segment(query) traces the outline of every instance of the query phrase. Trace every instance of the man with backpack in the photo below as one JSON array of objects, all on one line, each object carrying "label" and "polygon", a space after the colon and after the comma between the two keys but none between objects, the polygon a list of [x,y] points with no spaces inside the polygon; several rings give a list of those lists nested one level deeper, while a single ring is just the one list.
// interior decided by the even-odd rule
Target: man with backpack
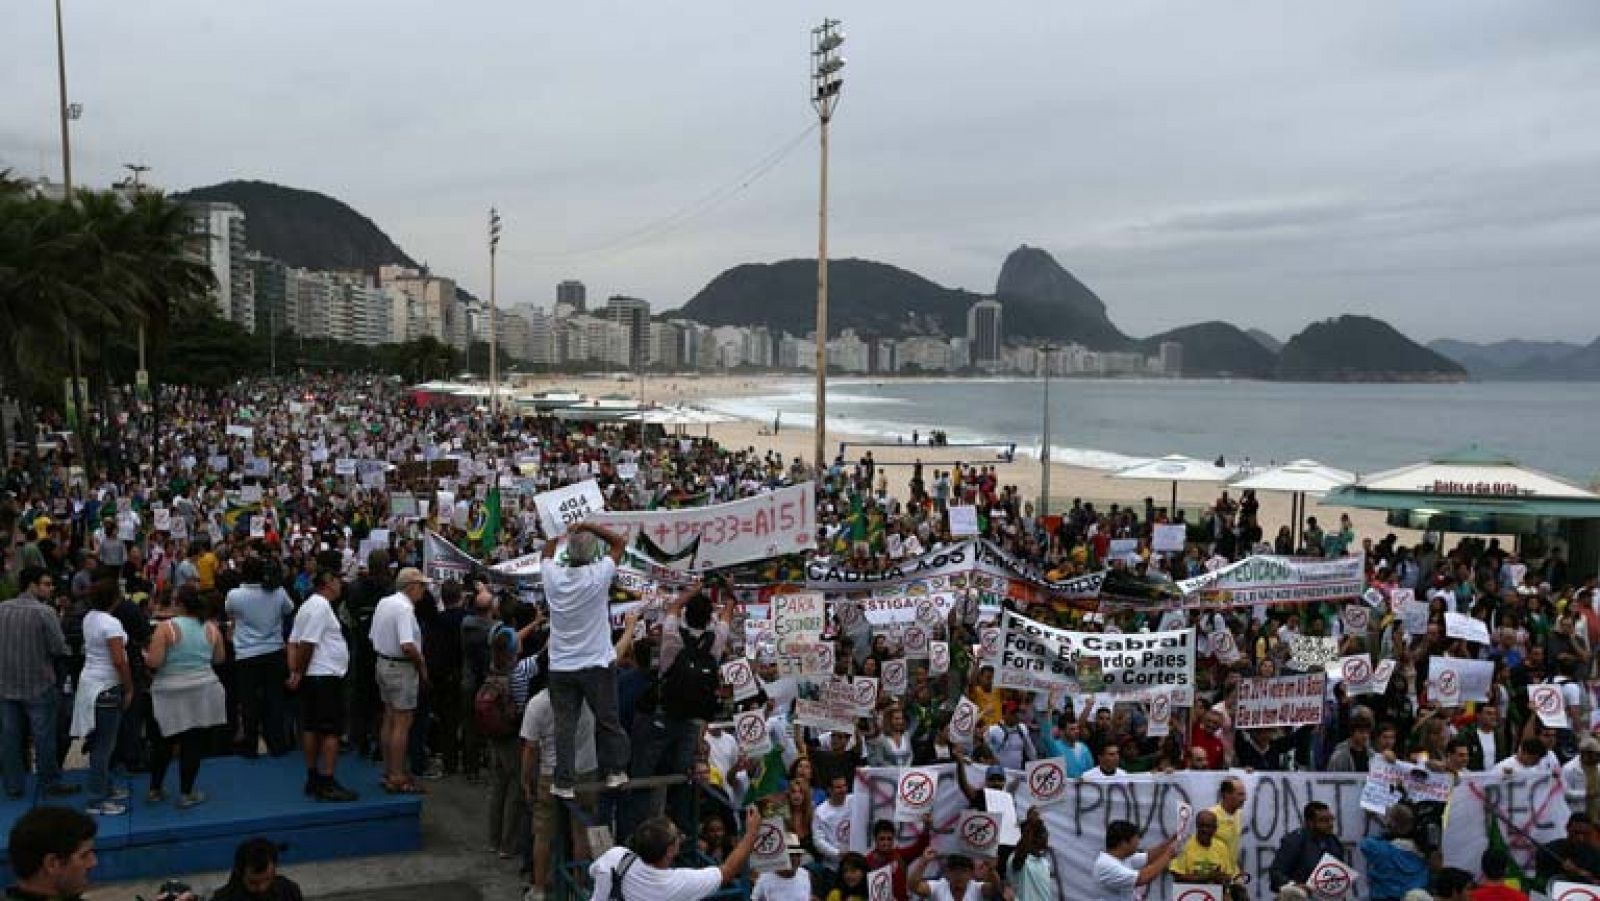
[{"label": "man with backpack", "polygon": [[[734,605],[725,601],[713,626],[713,602],[697,582],[667,606],[662,626],[655,682],[641,699],[634,716],[630,777],[639,778],[667,775],[689,775],[707,722],[717,718],[721,685],[720,663],[727,645]],[[628,834],[632,825],[662,814],[670,798],[672,819],[679,823],[693,822],[694,788],[687,783],[669,788],[635,793],[621,831]]]},{"label": "man with backpack", "polygon": [[744,830],[740,840],[720,865],[694,869],[672,867],[685,843],[679,827],[666,817],[654,817],[641,824],[625,847],[615,847],[606,852],[589,867],[594,888],[590,901],[695,901],[715,893],[742,873],[760,831],[761,817],[757,807],[746,807]]},{"label": "man with backpack", "polygon": [[[609,591],[626,546],[626,537],[587,523],[578,523],[568,531],[565,566],[554,560],[560,538],[549,539],[542,552],[541,578],[550,615],[549,688],[556,724],[556,763],[551,795],[568,801],[575,797],[573,763],[576,725],[581,704],[587,702],[596,719],[599,766],[608,788],[621,788],[628,780],[629,740],[618,715],[616,660],[609,622]],[[601,541],[608,545],[608,554],[601,555]]]}]

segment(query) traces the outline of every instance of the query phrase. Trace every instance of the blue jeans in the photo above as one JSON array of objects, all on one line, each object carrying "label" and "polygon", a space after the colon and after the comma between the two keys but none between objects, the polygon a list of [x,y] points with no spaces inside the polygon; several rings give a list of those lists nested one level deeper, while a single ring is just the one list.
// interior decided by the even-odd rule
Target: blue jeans
[{"label": "blue jeans", "polygon": [[104,691],[95,699],[95,729],[85,740],[89,750],[90,765],[86,788],[88,798],[92,802],[105,800],[111,793],[110,765],[117,742],[123,711],[123,687],[119,685]]},{"label": "blue jeans", "polygon": [[3,765],[4,791],[14,795],[23,793],[27,767],[24,752],[24,734],[31,734],[34,746],[34,756],[40,787],[46,787],[60,782],[61,774],[57,753],[57,709],[59,701],[59,688],[53,685],[33,700],[0,700],[0,761]]}]

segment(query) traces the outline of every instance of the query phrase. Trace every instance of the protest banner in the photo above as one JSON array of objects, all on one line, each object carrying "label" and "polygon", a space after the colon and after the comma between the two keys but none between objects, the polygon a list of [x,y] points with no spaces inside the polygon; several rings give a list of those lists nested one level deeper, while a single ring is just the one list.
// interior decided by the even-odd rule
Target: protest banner
[{"label": "protest banner", "polygon": [[808,551],[815,545],[815,484],[808,482],[721,504],[635,512],[595,511],[591,521],[614,532],[625,532],[631,544],[644,538],[678,569],[712,569]]},{"label": "protest banner", "polygon": [[830,732],[837,731],[851,733],[855,730],[854,718],[846,711],[842,711],[822,701],[802,699],[794,701],[794,723],[822,732]]},{"label": "protest banner", "polygon": [[1319,670],[1311,674],[1270,678],[1241,679],[1239,683],[1234,724],[1236,728],[1247,729],[1290,727],[1319,724],[1322,719],[1326,674]]},{"label": "protest banner", "polygon": [[[1017,792],[1017,813],[1038,807],[1050,836],[1056,896],[1063,898],[1081,897],[1084,875],[1091,872],[1104,845],[1106,825],[1115,820],[1135,822],[1146,846],[1179,834],[1181,804],[1197,811],[1214,803],[1222,779],[1240,779],[1251,801],[1242,810],[1239,855],[1252,901],[1270,900],[1268,871],[1278,848],[1289,833],[1300,827],[1300,810],[1309,798],[1328,802],[1335,813],[1335,834],[1359,837],[1370,827],[1358,800],[1366,774],[1345,773],[1184,771],[1163,775],[1136,774],[1109,784],[1067,779],[1060,800],[1045,804],[1035,802],[1031,792]],[[854,784],[850,851],[863,852],[869,848],[872,821],[893,818],[899,768],[861,768]],[[935,830],[931,844],[937,853],[970,853],[960,844],[959,825],[968,801],[954,786],[953,765],[929,767],[938,774],[939,788],[933,811]],[[1150,884],[1148,898],[1175,901],[1168,876]],[[1358,848],[1351,845],[1351,860],[1359,874],[1366,866]],[[915,826],[903,825],[899,840],[903,845],[917,833]]]},{"label": "protest banner", "polygon": [[1560,685],[1546,683],[1527,686],[1531,707],[1544,725],[1554,729],[1568,729],[1571,724],[1567,716],[1566,708]]},{"label": "protest banner", "polygon": [[835,593],[854,593],[907,587],[919,583],[957,583],[963,589],[985,582],[999,585],[1007,596],[1028,600],[1084,600],[1097,598],[1106,576],[1105,571],[1059,580],[1050,580],[1034,566],[1018,559],[986,541],[970,540],[930,552],[919,557],[893,562],[886,568],[854,569],[840,559],[816,557],[807,562],[805,572],[806,588]]},{"label": "protest banner", "polygon": [[929,658],[929,648],[930,638],[928,628],[919,624],[906,627],[902,634],[902,648],[907,659],[917,660]]},{"label": "protest banner", "polygon": [[591,479],[535,495],[533,500],[545,537],[550,538],[565,535],[570,527],[591,518],[594,514],[604,509],[604,497],[596,481]]},{"label": "protest banner", "polygon": [[1436,696],[1440,704],[1453,705],[1465,702],[1480,702],[1488,700],[1494,669],[1494,662],[1434,656],[1428,660],[1429,676],[1427,686],[1430,696]]},{"label": "protest banner", "polygon": [[1180,552],[1184,550],[1186,542],[1187,526],[1181,522],[1170,524],[1157,524],[1153,527],[1152,544],[1152,549],[1158,552]]},{"label": "protest banner", "polygon": [[1371,609],[1366,606],[1351,604],[1344,607],[1341,611],[1341,621],[1346,634],[1361,636],[1365,636],[1369,630]]},{"label": "protest banner", "polygon": [[819,641],[826,624],[826,605],[822,594],[813,592],[798,592],[772,596],[771,605],[773,628],[781,653],[785,653],[784,646],[792,642],[813,643]]},{"label": "protest banner", "polygon": [[1409,600],[1402,603],[1398,609],[1398,613],[1403,623],[1404,631],[1409,635],[1421,635],[1426,633],[1430,614],[1429,606],[1425,601]]},{"label": "protest banner", "polygon": [[949,525],[949,535],[956,537],[965,537],[976,536],[980,534],[977,510],[974,506],[966,505],[953,505],[948,507]]},{"label": "protest banner", "polygon": [[976,704],[964,695],[958,701],[948,725],[948,737],[952,743],[968,746],[972,744],[976,728],[981,714]]},{"label": "protest banner", "polygon": [[1486,645],[1490,643],[1490,638],[1487,624],[1483,621],[1471,616],[1447,610],[1445,616],[1446,635],[1451,638],[1461,639],[1480,644]]},{"label": "protest banner", "polygon": [[1140,633],[1086,633],[1053,628],[1007,610],[1001,617],[1000,652],[985,659],[995,663],[995,687],[1040,691],[1059,684],[1079,691],[1105,691],[1113,693],[1136,693],[1157,687],[1177,693],[1181,707],[1192,705],[1195,656],[1194,630]]},{"label": "protest banner", "polygon": [[1291,656],[1287,666],[1306,672],[1320,671],[1339,658],[1337,639],[1330,636],[1300,636],[1294,637],[1291,641]]},{"label": "protest banner", "polygon": [[1358,874],[1352,867],[1330,854],[1325,853],[1313,869],[1306,884],[1316,898],[1331,901],[1351,897],[1357,890]]},{"label": "protest banner", "polygon": [[1572,812],[1565,798],[1560,775],[1554,772],[1520,773],[1512,774],[1493,769],[1485,772],[1464,772],[1449,794],[1448,811],[1439,845],[1445,866],[1458,868],[1475,875],[1481,874],[1480,864],[1483,853],[1490,846],[1489,825],[1496,825],[1515,866],[1530,874],[1535,871],[1539,851],[1534,843],[1545,844],[1565,837],[1566,825]]},{"label": "protest banner", "polygon": [[1369,654],[1357,654],[1340,658],[1337,664],[1339,676],[1345,684],[1347,693],[1352,696],[1373,693],[1372,683],[1373,667]]},{"label": "protest banner", "polygon": [[1405,801],[1410,803],[1429,802],[1446,803],[1454,780],[1450,774],[1443,772],[1435,773],[1422,766],[1404,762],[1391,763],[1375,755],[1370,760],[1367,780],[1363,787],[1361,805],[1363,809],[1380,816],[1384,816],[1393,804]]},{"label": "protest banner", "polygon": [[929,641],[929,675],[936,677],[945,674],[948,670],[950,661],[949,644],[944,641]]},{"label": "protest banner", "polygon": [[759,872],[776,872],[789,870],[793,866],[787,848],[787,831],[785,821],[780,817],[772,817],[762,821],[758,827],[755,842],[750,855],[749,862],[752,870]]},{"label": "protest banner", "polygon": [[876,627],[917,623],[927,626],[937,625],[943,621],[957,601],[957,597],[951,592],[932,592],[907,590],[892,593],[852,596],[848,602],[835,602],[838,611],[850,606],[857,608],[868,623]]},{"label": "protest banner", "polygon": [[722,683],[732,688],[733,698],[736,702],[756,696],[760,690],[749,661],[744,659],[737,659],[722,665],[721,670]]},{"label": "protest banner", "polygon": [[1290,557],[1274,555],[1255,555],[1176,584],[1185,596],[1240,605],[1296,603],[1359,598],[1365,589],[1364,557],[1360,555],[1327,559]]},{"label": "protest banner", "polygon": [[881,684],[881,689],[885,694],[895,697],[903,697],[907,691],[908,677],[907,663],[902,659],[889,659],[883,661],[880,668]]},{"label": "protest banner", "polygon": [[764,713],[760,711],[747,711],[736,714],[734,721],[734,730],[741,754],[744,759],[760,760],[769,752],[772,747]]},{"label": "protest banner", "polygon": [[936,796],[937,784],[937,774],[930,770],[918,768],[907,768],[902,771],[896,789],[895,813],[894,820],[898,822],[919,822],[932,811]]}]

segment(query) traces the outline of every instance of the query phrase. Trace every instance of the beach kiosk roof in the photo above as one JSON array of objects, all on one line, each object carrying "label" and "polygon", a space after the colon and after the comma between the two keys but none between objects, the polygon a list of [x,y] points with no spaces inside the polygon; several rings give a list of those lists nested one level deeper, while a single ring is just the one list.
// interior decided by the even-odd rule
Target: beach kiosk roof
[{"label": "beach kiosk roof", "polygon": [[1356,474],[1325,465],[1315,460],[1303,459],[1262,470],[1233,483],[1234,488],[1261,491],[1273,491],[1300,494],[1323,494],[1356,481]]},{"label": "beach kiosk roof", "polygon": [[1422,462],[1365,476],[1353,484],[1327,493],[1323,501],[1325,505],[1387,510],[1389,525],[1416,529],[1483,534],[1561,537],[1569,544],[1570,559],[1582,574],[1594,572],[1596,561],[1600,561],[1600,494],[1560,477],[1526,467],[1506,455],[1472,445]]}]

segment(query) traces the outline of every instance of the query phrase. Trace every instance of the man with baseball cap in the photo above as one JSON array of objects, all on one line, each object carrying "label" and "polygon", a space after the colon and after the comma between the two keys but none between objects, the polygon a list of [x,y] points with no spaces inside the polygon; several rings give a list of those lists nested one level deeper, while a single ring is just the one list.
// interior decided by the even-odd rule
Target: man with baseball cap
[{"label": "man with baseball cap", "polygon": [[374,611],[369,634],[376,655],[375,668],[376,681],[384,708],[383,722],[380,731],[384,773],[383,788],[390,793],[422,794],[425,790],[408,774],[407,745],[420,687],[428,682],[426,663],[422,653],[422,637],[415,613],[415,605],[423,599],[430,581],[419,569],[408,567],[400,571],[395,580],[396,592],[381,599]]}]

